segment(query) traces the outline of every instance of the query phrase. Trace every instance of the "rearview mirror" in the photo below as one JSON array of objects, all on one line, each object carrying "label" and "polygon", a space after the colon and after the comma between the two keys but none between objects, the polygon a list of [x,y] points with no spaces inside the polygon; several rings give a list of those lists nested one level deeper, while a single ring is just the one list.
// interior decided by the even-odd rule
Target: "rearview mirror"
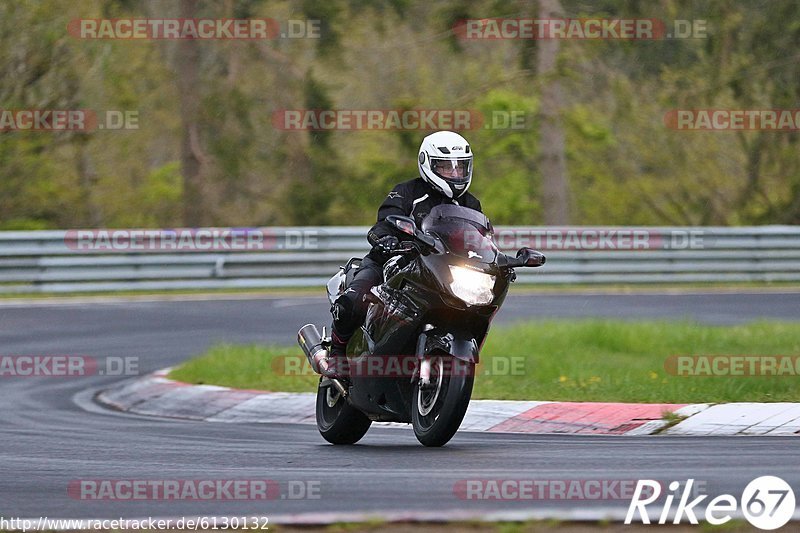
[{"label": "rearview mirror", "polygon": [[392,224],[402,232],[413,236],[416,235],[417,228],[414,220],[410,217],[395,215],[390,215],[385,219]]},{"label": "rearview mirror", "polygon": [[532,267],[539,267],[546,263],[546,257],[542,253],[530,248],[524,247],[517,251],[516,257],[522,262],[523,266]]}]

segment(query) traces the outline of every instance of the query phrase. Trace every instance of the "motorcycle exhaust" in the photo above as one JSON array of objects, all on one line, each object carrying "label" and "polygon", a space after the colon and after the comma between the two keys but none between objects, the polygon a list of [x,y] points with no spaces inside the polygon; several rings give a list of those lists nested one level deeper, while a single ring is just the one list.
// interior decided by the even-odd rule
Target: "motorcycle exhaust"
[{"label": "motorcycle exhaust", "polygon": [[298,343],[307,357],[309,362],[316,373],[323,374],[330,368],[327,360],[329,355],[328,349],[324,345],[323,340],[318,330],[314,324],[305,324],[298,332]]},{"label": "motorcycle exhaust", "polygon": [[325,342],[314,324],[307,324],[298,331],[298,343],[302,349],[315,372],[324,376],[331,381],[342,396],[347,396],[348,392],[342,383],[336,378],[331,376],[331,365],[328,360],[329,352],[325,346]]}]

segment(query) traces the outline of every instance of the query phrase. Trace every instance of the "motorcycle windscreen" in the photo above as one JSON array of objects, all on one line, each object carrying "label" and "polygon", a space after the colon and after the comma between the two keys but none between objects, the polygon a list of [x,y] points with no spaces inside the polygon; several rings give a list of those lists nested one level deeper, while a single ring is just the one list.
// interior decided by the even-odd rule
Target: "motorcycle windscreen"
[{"label": "motorcycle windscreen", "polygon": [[492,239],[491,229],[475,221],[464,218],[450,216],[444,217],[434,217],[428,216],[423,223],[423,230],[436,235],[440,238],[451,254],[471,260],[483,263],[494,263],[498,250]]}]

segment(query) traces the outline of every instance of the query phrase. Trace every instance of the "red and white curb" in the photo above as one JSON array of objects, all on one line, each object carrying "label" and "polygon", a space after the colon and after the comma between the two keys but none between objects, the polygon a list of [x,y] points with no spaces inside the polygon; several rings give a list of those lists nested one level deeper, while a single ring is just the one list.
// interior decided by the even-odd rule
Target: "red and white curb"
[{"label": "red and white curb", "polygon": [[[671,435],[800,435],[800,404],[793,403],[665,404],[472,400],[460,430],[510,433],[624,435],[647,435],[659,432]],[[118,410],[135,414],[216,422],[243,423],[315,423],[315,393],[293,393],[244,390],[208,385],[193,385],[166,378],[169,368],[150,375],[124,382],[99,393],[96,398],[100,403]],[[680,417],[680,422],[668,428],[667,412]],[[380,425],[406,427],[406,424],[380,423]]]}]

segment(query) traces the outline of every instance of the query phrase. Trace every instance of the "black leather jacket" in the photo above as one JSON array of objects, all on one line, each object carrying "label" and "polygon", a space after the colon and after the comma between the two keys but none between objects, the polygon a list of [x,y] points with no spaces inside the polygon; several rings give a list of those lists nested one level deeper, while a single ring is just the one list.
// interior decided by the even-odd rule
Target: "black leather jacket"
[{"label": "black leather jacket", "polygon": [[[468,192],[465,193],[455,200],[448,198],[431,187],[421,177],[397,184],[387,196],[379,208],[377,218],[377,222],[370,230],[367,237],[370,244],[374,246],[378,239],[387,235],[402,236],[394,226],[385,221],[386,217],[393,215],[409,216],[413,217],[417,225],[421,225],[422,220],[434,206],[446,203],[451,203],[464,206],[481,212],[481,205],[478,199]],[[387,260],[383,255],[374,250],[369,253],[368,257],[382,264]]]}]

